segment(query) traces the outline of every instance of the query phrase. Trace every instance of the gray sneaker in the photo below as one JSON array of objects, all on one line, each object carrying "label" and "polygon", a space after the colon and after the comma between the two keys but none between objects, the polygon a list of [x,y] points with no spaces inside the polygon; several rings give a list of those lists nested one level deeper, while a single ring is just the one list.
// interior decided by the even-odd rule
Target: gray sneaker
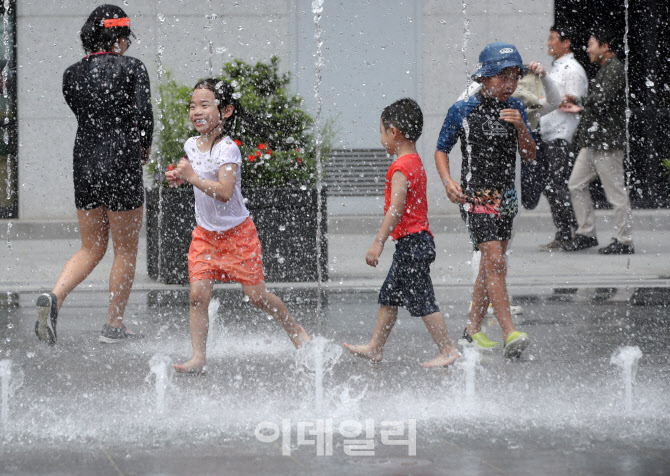
[{"label": "gray sneaker", "polygon": [[538,247],[539,251],[546,251],[551,252],[558,251],[562,251],[563,247],[566,242],[567,241],[558,240],[556,239],[551,242],[546,244],[541,245]]},{"label": "gray sneaker", "polygon": [[109,325],[105,324],[102,329],[101,335],[99,337],[99,343],[116,343],[131,339],[131,340],[144,338],[139,334],[131,334],[127,332],[126,326],[123,323],[120,328],[116,328]]},{"label": "gray sneaker", "polygon": [[42,294],[37,298],[36,305],[37,320],[35,326],[35,332],[38,339],[52,346],[56,344],[57,335],[56,328],[58,313],[58,307],[57,298],[55,294],[51,292]]}]

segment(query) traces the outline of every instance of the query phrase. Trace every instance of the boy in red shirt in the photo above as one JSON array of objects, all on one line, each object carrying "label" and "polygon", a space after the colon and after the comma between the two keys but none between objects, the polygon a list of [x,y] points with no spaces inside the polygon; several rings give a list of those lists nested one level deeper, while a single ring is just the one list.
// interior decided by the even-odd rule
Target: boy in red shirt
[{"label": "boy in red shirt", "polygon": [[430,265],[435,259],[435,246],[427,217],[427,205],[426,192],[427,180],[425,170],[415,144],[422,132],[423,116],[419,105],[412,99],[404,98],[386,107],[382,112],[380,125],[381,141],[388,154],[398,156],[388,170],[385,183],[385,215],[380,230],[366,255],[367,264],[376,268],[386,240],[390,237],[397,243],[391,267],[379,294],[380,307],[375,330],[369,343],[364,345],[343,344],[353,354],[378,362],[383,359],[383,348],[397,319],[398,307],[405,306],[413,317],[422,317],[427,328],[440,350],[440,355],[422,364],[423,367],[446,367],[461,357],[449,336],[444,318],[437,305],[429,272]]}]

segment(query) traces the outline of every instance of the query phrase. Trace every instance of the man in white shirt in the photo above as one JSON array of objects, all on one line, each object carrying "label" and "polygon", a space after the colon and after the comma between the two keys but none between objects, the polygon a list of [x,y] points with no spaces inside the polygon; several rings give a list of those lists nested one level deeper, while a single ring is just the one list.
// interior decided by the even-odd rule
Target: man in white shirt
[{"label": "man in white shirt", "polygon": [[528,68],[535,74],[541,77],[547,98],[541,100],[542,105],[540,123],[541,142],[538,157],[543,163],[547,182],[544,191],[549,203],[554,223],[557,229],[554,240],[548,244],[540,246],[541,251],[556,251],[562,249],[563,245],[571,240],[577,224],[571,201],[568,183],[574,163],[574,154],[570,154],[569,147],[581,116],[560,111],[560,100],[556,100],[555,91],[547,87],[548,83],[558,90],[560,99],[567,95],[580,98],[588,94],[588,80],[585,70],[576,60],[572,51],[572,33],[569,29],[555,25],[550,28],[550,34],[547,42],[548,52],[554,59],[550,70],[546,72],[541,63],[531,62]]}]

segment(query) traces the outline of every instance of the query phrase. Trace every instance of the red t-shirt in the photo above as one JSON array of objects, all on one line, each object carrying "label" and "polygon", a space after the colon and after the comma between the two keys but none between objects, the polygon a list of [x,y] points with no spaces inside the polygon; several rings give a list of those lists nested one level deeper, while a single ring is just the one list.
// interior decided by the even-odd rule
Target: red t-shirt
[{"label": "red t-shirt", "polygon": [[408,154],[398,158],[389,168],[385,180],[385,197],[384,214],[388,211],[391,201],[392,178],[395,172],[401,172],[406,178],[408,187],[404,210],[401,219],[391,234],[391,239],[394,241],[407,235],[417,233],[425,230],[432,234],[429,229],[429,224],[427,216],[428,206],[426,194],[427,184],[427,178],[423,164],[418,154]]}]

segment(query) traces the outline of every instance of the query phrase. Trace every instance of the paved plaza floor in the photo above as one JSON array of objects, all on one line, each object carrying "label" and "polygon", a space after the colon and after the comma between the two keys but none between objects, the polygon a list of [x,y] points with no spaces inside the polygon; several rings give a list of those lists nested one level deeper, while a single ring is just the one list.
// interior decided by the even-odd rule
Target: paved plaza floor
[{"label": "paved plaza floor", "polygon": [[[149,292],[134,291],[126,316],[127,325],[146,335],[144,340],[109,346],[96,341],[106,314],[106,293],[82,289],[72,294],[59,316],[58,343],[53,349],[39,344],[34,335],[34,296],[22,293],[18,307],[0,308],[0,360],[10,360],[11,369],[0,432],[0,474],[303,474],[530,475],[575,474],[665,475],[670,461],[670,360],[667,291],[658,287],[654,299],[634,300],[634,290],[611,288],[545,288],[518,289],[513,293],[526,312],[514,318],[518,329],[528,332],[533,342],[520,360],[506,361],[499,350],[483,355],[471,381],[465,364],[437,370],[425,370],[418,365],[438,352],[422,322],[403,311],[386,347],[383,364],[374,365],[348,354],[341,342],[363,343],[370,337],[376,317],[376,294],[367,292],[328,291],[320,315],[316,313],[313,294],[289,298],[289,308],[312,335],[326,338],[302,352],[295,352],[280,327],[241,302],[241,294],[220,291],[209,349],[208,376],[186,377],[168,374],[169,383],[151,371],[150,361],[179,362],[189,357],[188,307],[158,299]],[[458,337],[467,323],[468,289],[440,287],[437,294],[452,335]],[[621,346],[638,346],[642,353],[628,410],[621,370],[610,361]],[[489,337],[500,340],[500,330],[492,319],[487,319]]]}]

